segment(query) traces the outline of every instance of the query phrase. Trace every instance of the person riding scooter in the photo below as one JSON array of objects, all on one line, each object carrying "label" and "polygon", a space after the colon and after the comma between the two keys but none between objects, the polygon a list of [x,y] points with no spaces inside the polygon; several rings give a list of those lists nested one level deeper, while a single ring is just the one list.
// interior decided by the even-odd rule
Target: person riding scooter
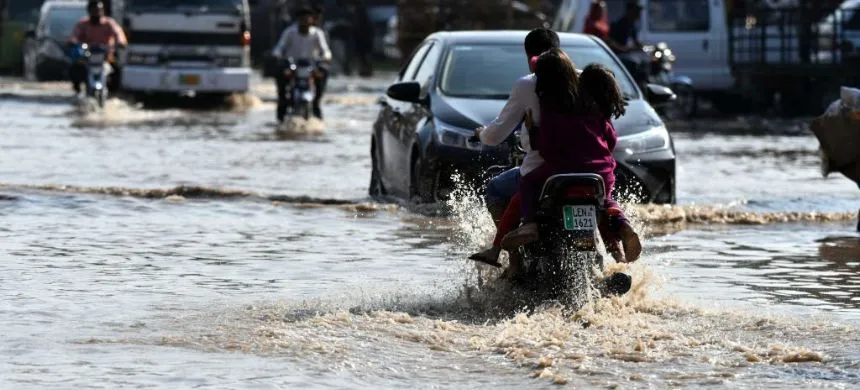
[{"label": "person riding scooter", "polygon": [[[128,44],[126,36],[119,24],[113,19],[105,15],[104,3],[100,0],[90,0],[88,4],[88,16],[79,21],[75,27],[69,40],[70,45],[86,44],[90,46],[103,46],[109,50],[108,54],[113,72],[108,84],[109,89],[115,90],[119,84],[120,70],[116,60],[116,49],[124,47]],[[87,69],[86,64],[76,61],[70,67],[70,78],[76,95],[81,93],[81,85],[87,78]]]},{"label": "person riding scooter", "polygon": [[321,62],[318,67],[321,77],[315,79],[315,92],[313,102],[313,113],[315,117],[322,119],[320,104],[326,86],[329,73],[326,64],[331,61],[332,55],[323,31],[314,25],[313,11],[308,8],[302,8],[297,13],[298,23],[285,29],[273,51],[273,56],[280,60],[281,66],[275,76],[278,95],[277,119],[279,123],[283,122],[289,102],[287,94],[288,76],[285,72],[288,68],[287,59],[293,58],[298,59],[309,59]]}]

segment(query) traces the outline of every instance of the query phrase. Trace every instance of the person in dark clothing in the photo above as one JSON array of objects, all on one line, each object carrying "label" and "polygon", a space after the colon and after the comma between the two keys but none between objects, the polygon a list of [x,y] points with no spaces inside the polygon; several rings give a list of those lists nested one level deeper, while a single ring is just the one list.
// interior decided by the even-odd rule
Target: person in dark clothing
[{"label": "person in dark clothing", "polygon": [[632,0],[626,3],[626,7],[625,14],[618,20],[611,24],[609,33],[610,47],[617,53],[623,53],[643,48],[638,38],[639,26],[643,9],[638,1]]},{"label": "person in dark clothing", "polygon": [[626,4],[626,9],[624,15],[610,26],[609,37],[607,43],[634,77],[637,82],[641,84],[647,82],[648,74],[648,59],[642,51],[642,45],[638,37],[639,28],[643,7],[637,0],[629,0]]},{"label": "person in dark clothing", "polygon": [[359,63],[359,74],[363,77],[371,77],[373,72],[372,65],[372,60],[374,36],[374,31],[372,22],[369,16],[367,7],[364,0],[356,0],[354,11],[354,46]]}]

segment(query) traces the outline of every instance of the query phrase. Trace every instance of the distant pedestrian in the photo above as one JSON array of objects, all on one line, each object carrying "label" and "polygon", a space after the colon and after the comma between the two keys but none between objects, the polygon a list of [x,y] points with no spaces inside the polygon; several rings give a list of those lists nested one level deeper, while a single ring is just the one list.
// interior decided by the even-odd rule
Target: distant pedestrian
[{"label": "distant pedestrian", "polygon": [[591,6],[587,17],[585,23],[584,33],[598,37],[605,42],[609,40],[610,26],[606,4],[603,0],[592,0]]},{"label": "distant pedestrian", "polygon": [[367,7],[364,0],[355,0],[353,20],[354,30],[354,47],[359,63],[359,75],[363,77],[370,77],[373,73],[372,60],[375,34],[372,22],[369,16]]}]

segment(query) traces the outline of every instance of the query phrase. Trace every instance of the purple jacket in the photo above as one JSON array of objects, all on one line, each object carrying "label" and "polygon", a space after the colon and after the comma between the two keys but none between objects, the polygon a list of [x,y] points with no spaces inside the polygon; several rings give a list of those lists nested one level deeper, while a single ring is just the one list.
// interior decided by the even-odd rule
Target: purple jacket
[{"label": "purple jacket", "polygon": [[609,120],[598,114],[583,116],[554,113],[546,110],[541,110],[541,125],[539,130],[537,147],[546,162],[555,172],[576,173],[592,173],[601,174],[613,172],[616,166],[616,162],[613,156],[613,151],[616,145],[617,137],[614,127]]}]

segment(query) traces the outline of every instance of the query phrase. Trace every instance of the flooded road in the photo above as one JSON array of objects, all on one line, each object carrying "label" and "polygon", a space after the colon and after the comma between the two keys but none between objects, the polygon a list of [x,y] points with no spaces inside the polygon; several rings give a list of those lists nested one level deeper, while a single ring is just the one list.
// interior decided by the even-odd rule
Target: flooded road
[{"label": "flooded road", "polygon": [[779,124],[765,131],[721,131],[724,121],[697,122],[698,130],[677,131],[679,207],[634,206],[630,212],[648,234],[644,258],[629,269],[635,279],[634,292],[622,298],[597,300],[575,315],[549,305],[524,311],[500,284],[481,284],[483,270],[466,261],[464,254],[485,243],[491,227],[477,199],[456,198],[450,217],[431,217],[367,199],[370,129],[376,113],[375,99],[386,81],[338,79],[328,100],[326,124],[276,132],[273,103],[252,98],[236,100],[230,108],[211,110],[168,109],[148,110],[113,100],[107,113],[87,113],[71,104],[63,87],[15,90],[0,99],[0,353],[0,388],[358,388],[552,388],[557,386],[613,388],[668,388],[713,385],[736,388],[789,387],[857,388],[860,381],[860,238],[854,231],[860,195],[856,185],[841,177],[820,178],[814,136]]}]

